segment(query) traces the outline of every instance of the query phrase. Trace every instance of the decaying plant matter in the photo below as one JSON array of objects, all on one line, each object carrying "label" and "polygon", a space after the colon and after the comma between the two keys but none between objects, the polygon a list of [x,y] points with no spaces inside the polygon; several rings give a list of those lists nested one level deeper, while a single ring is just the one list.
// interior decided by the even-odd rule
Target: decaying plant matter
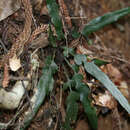
[{"label": "decaying plant matter", "polygon": [[[47,125],[45,129],[65,129],[69,130],[76,127],[78,121],[81,117],[85,118],[87,117],[90,127],[94,130],[98,130],[98,115],[101,113],[107,114],[109,110],[113,112],[112,119],[118,122],[113,125],[113,129],[121,129],[120,111],[118,113],[118,102],[130,115],[130,106],[125,96],[121,93],[121,89],[129,95],[127,83],[123,82],[121,78],[114,80],[114,75],[107,73],[108,69],[105,64],[111,64],[111,61],[104,60],[104,57],[97,56],[99,52],[103,50],[96,46],[98,44],[102,41],[95,32],[107,25],[117,21],[120,18],[130,13],[130,7],[121,9],[110,13],[105,14],[92,20],[84,26],[76,23],[72,13],[71,16],[64,1],[64,0],[20,0],[21,9],[11,16],[0,23],[0,31],[1,39],[5,45],[5,49],[2,43],[0,47],[1,52],[0,67],[0,76],[3,80],[1,89],[0,90],[0,108],[10,110],[16,113],[7,114],[11,117],[13,115],[13,120],[8,118],[0,120],[0,129],[17,129],[24,130],[29,126],[32,120],[40,122],[44,125],[44,120]],[[40,6],[37,10],[34,5],[39,1]],[[83,10],[78,9],[80,16],[85,16],[81,14],[88,12],[82,12]],[[46,116],[46,109],[50,116],[46,119],[42,118]],[[44,11],[44,7],[45,5],[48,13],[39,13]],[[94,43],[95,48],[86,44],[87,43],[91,44]],[[108,72],[113,72],[115,68],[113,68]],[[107,50],[104,46],[105,55]],[[76,1],[80,6],[80,2],[76,0]],[[11,91],[6,91],[6,89],[11,89]],[[116,76],[120,77],[118,72]],[[11,28],[7,26],[11,24]],[[16,82],[13,80],[21,80]],[[32,126],[28,129],[33,129]],[[73,1],[72,5],[76,3]],[[50,45],[46,48],[45,48],[48,44]],[[96,106],[102,107],[100,109]],[[1,27],[4,23],[5,26]],[[34,12],[34,17],[32,12],[32,11]],[[79,16],[79,22],[81,23]],[[20,30],[14,30],[18,28]],[[32,125],[36,125],[33,122]],[[4,34],[4,29],[6,30]],[[1,113],[6,114],[6,112]],[[43,129],[40,124],[41,129]],[[9,123],[2,123],[7,122]]]},{"label": "decaying plant matter", "polygon": [[[38,27],[32,32],[31,28],[33,16],[32,11],[32,7],[30,1],[31,0],[21,0],[21,4],[24,8],[25,14],[24,12],[25,16],[25,22],[23,31],[21,32],[17,38],[15,44],[14,42],[11,48],[5,56],[3,56],[2,60],[0,62],[0,68],[6,66],[9,64],[9,59],[13,58],[14,56],[19,57],[21,53],[22,53],[25,46],[26,44],[26,46],[34,40],[38,34],[39,34],[46,31],[48,27],[48,25],[42,25],[39,27]],[[7,87],[9,82],[7,79],[8,78],[5,78],[7,74],[5,73],[4,74],[4,78],[3,83],[4,87]],[[6,72],[8,73],[9,72],[5,71]]]},{"label": "decaying plant matter", "polygon": [[4,66],[6,64],[8,64],[10,58],[12,58],[16,53],[20,51],[21,53],[22,49],[20,48],[23,48],[25,44],[28,40],[31,34],[31,30],[32,16],[32,8],[29,0],[21,0],[21,2],[23,5],[25,12],[25,23],[24,28],[22,33],[21,31],[21,33],[16,40],[15,44],[14,42],[11,48],[7,54],[3,57],[0,63],[0,68]]},{"label": "decaying plant matter", "polygon": [[25,12],[25,23],[23,31],[22,31],[16,40],[15,44],[14,42],[11,48],[5,56],[3,56],[2,60],[0,62],[0,68],[4,66],[6,64],[10,64],[8,63],[10,58],[12,58],[16,53],[16,56],[19,56],[23,51],[25,44],[27,44],[31,42],[39,33],[46,31],[48,26],[47,25],[43,25],[35,29],[31,36],[31,28],[33,15],[32,13],[32,9],[31,5],[30,0],[21,0],[21,4],[23,5]]}]

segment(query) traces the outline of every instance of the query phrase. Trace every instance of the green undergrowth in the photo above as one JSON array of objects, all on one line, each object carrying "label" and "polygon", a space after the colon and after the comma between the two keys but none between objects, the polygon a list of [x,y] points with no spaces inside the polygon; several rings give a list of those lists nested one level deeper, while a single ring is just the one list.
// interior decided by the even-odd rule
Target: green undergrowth
[{"label": "green undergrowth", "polygon": [[[76,122],[78,116],[79,104],[82,105],[87,118],[90,125],[93,130],[97,130],[98,126],[98,120],[96,112],[96,108],[93,106],[91,96],[91,91],[89,87],[86,83],[83,82],[83,75],[79,73],[79,67],[82,66],[87,74],[92,77],[98,80],[113,96],[128,113],[130,114],[130,106],[127,100],[126,99],[119,90],[104,72],[101,71],[99,67],[102,65],[106,65],[108,62],[97,59],[94,59],[90,61],[87,55],[77,54],[76,54],[74,49],[66,47],[57,46],[57,40],[59,44],[59,40],[60,41],[64,42],[65,38],[63,30],[63,27],[61,18],[59,14],[59,7],[56,1],[54,0],[46,0],[48,10],[51,20],[50,28],[48,34],[49,32],[49,40],[52,47],[62,48],[64,52],[61,52],[64,57],[64,61],[61,65],[61,66],[64,70],[64,74],[67,80],[65,82],[64,80],[63,88],[64,92],[68,95],[66,99],[66,114],[65,121],[62,126],[63,129],[67,130],[71,130],[72,128],[72,123]],[[128,7],[117,11],[105,14],[94,19],[87,23],[81,32],[72,31],[72,35],[73,39],[75,39],[79,37],[85,37],[109,24],[115,22],[122,17],[130,13],[130,7]],[[46,62],[45,66],[43,69],[43,74],[40,79],[38,85],[38,93],[39,93],[35,104],[33,110],[35,112],[38,110],[41,104],[44,100],[46,95],[47,97],[50,91],[51,92],[54,86],[54,74],[57,74],[58,67],[59,66],[55,64],[54,58],[49,58],[47,62]],[[56,31],[57,36],[54,36],[54,32],[52,31],[51,26],[54,26]],[[66,71],[66,65],[68,66],[71,71],[71,72]],[[70,64],[70,59],[74,61],[74,65]],[[27,124],[27,120],[26,118],[26,122]]]}]

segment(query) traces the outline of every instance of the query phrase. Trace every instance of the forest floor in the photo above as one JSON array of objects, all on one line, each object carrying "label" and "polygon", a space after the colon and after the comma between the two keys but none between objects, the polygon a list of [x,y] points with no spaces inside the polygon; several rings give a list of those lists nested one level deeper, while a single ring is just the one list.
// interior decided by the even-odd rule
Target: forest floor
[{"label": "forest floor", "polygon": [[[106,73],[117,86],[120,86],[120,91],[122,88],[122,93],[128,100],[130,102],[130,44],[130,15],[124,17],[117,22],[107,26],[100,30],[95,32],[88,37],[93,44],[92,45],[88,45],[87,41],[84,40],[80,41],[75,45],[76,51],[82,53],[87,50],[87,53],[91,54],[92,57],[95,57],[106,61],[110,61],[110,64],[101,69]],[[62,123],[65,119],[66,112],[65,101],[67,94],[64,90],[63,92],[60,85],[60,80],[64,79],[64,75],[62,75],[63,69],[59,67],[60,69],[57,76],[55,74],[55,79],[56,83],[50,95],[46,97],[45,101],[42,104],[38,112],[27,129],[30,130],[60,130]],[[69,14],[72,19],[72,23],[78,28],[83,29],[84,25],[94,18],[102,15],[108,12],[113,11],[130,6],[130,1],[128,0],[70,0],[64,0],[65,3],[69,12]],[[39,60],[39,67],[34,73],[32,70],[32,75],[31,83],[35,86],[39,79],[42,73],[42,69],[44,62],[45,57],[53,52],[52,48],[48,45],[47,34],[42,33],[38,35],[36,39],[25,50],[20,56],[22,64],[20,69],[16,72],[10,72],[10,81],[8,85],[9,86],[4,88],[8,91],[10,90],[17,80],[24,79],[31,70],[30,56]],[[114,110],[112,110],[107,106],[99,105],[97,97],[94,99],[97,103],[94,104],[97,110],[98,120],[98,130],[130,130],[130,121],[126,111],[118,104]],[[5,49],[0,43],[0,58],[2,59],[3,55],[11,48],[12,44],[16,39],[18,35],[22,32],[24,25],[24,9],[20,9],[4,20],[0,21],[0,38],[4,44]],[[34,31],[35,26],[39,26],[41,23],[47,25],[49,22],[50,17],[48,16],[48,12],[44,1],[42,4],[40,2],[35,4],[33,8],[32,7],[35,23],[31,26]],[[74,130],[88,130],[90,129],[88,121],[84,114],[83,109],[79,102],[79,109],[77,121],[71,124]],[[0,122],[8,122],[15,114],[17,110],[6,110],[2,109],[0,112]],[[25,94],[22,103],[30,102],[27,96],[31,96],[33,92],[33,88],[29,89],[31,90],[27,90],[28,94]],[[57,53],[56,54],[57,59],[56,59],[59,66],[63,63],[62,58],[60,54],[60,49],[56,49]],[[19,124],[22,117],[12,124],[14,125],[8,128],[14,130],[14,126]],[[2,83],[3,75],[3,68],[0,72],[0,86]],[[72,41],[68,37],[68,44],[73,47]],[[57,109],[56,107],[58,103],[61,106]],[[40,38],[40,35],[44,35],[44,38]],[[64,41],[57,43],[60,45]],[[121,86],[122,82],[126,85]],[[98,93],[101,93],[100,89]]]}]

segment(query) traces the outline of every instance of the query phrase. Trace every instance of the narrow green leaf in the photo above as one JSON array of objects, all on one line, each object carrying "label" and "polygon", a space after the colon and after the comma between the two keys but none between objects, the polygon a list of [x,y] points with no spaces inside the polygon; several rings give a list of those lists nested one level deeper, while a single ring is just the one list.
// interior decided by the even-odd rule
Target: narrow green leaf
[{"label": "narrow green leaf", "polygon": [[48,11],[51,18],[51,22],[54,24],[58,38],[58,40],[60,40],[64,38],[64,35],[62,29],[62,23],[61,19],[59,15],[59,9],[57,4],[55,0],[46,0],[47,4]]},{"label": "narrow green leaf", "polygon": [[43,69],[43,74],[40,79],[38,83],[38,85],[35,91],[35,93],[32,99],[31,100],[33,104],[32,106],[32,110],[29,110],[27,114],[25,116],[23,120],[23,122],[20,129],[21,130],[25,129],[30,123],[34,117],[37,112],[39,108],[43,102],[47,94],[48,95],[52,90],[54,85],[54,81],[53,76],[57,70],[57,66],[56,65],[52,59],[51,57],[48,57],[46,61],[46,64],[44,68]]},{"label": "narrow green leaf", "polygon": [[[75,103],[79,98],[80,96],[80,101],[81,101],[84,107],[84,110],[87,115],[89,121],[92,128],[95,130],[97,129],[97,118],[95,109],[91,106],[91,102],[88,98],[89,94],[90,94],[90,90],[88,86],[84,83],[83,83],[82,79],[83,81],[83,76],[81,74],[75,73],[71,80],[69,80],[66,84],[66,86],[71,86],[72,88],[72,86],[77,90],[75,91],[71,91],[71,92],[67,98],[67,113],[68,113],[65,124],[66,128],[65,126],[66,130],[67,130],[68,127],[68,130],[70,126],[70,122],[72,119],[71,117],[75,117],[73,115],[75,114],[71,111],[73,110],[75,112],[73,109],[74,109],[73,107],[77,108],[75,107],[77,107]],[[72,118],[74,119],[76,118]]]},{"label": "narrow green leaf", "polygon": [[84,94],[82,101],[81,99],[81,101],[83,105],[84,109],[85,112],[88,118],[90,125],[93,130],[97,130],[98,126],[98,122],[97,124],[98,120],[96,114],[96,109],[95,111],[94,107],[92,107],[91,103],[87,97],[86,98]]},{"label": "narrow green leaf", "polygon": [[76,89],[80,95],[80,101],[82,102],[85,112],[87,115],[88,119],[90,123],[90,126],[95,130],[97,129],[97,118],[95,109],[91,106],[91,103],[89,99],[88,100],[89,93],[90,95],[90,90],[88,86],[82,82],[83,78],[83,77],[82,75],[77,73],[77,74],[74,75],[72,79],[73,80],[74,80],[76,85],[75,86]]},{"label": "narrow green leaf", "polygon": [[73,30],[72,31],[72,37],[75,38],[75,39],[80,37],[82,35],[75,29]]},{"label": "narrow green leaf", "polygon": [[83,83],[79,85],[81,86],[76,88],[76,89],[80,94],[80,98],[82,101],[81,96],[82,98],[85,94],[85,97],[88,97],[90,93],[90,90],[88,86],[82,82]]},{"label": "narrow green leaf", "polygon": [[75,92],[76,91],[71,91],[68,96],[67,99],[66,104],[69,104],[71,102],[80,100],[79,99],[79,93]]},{"label": "narrow green leaf", "polygon": [[73,120],[74,122],[77,118],[78,109],[78,105],[76,101],[72,101],[68,103],[67,106],[66,116],[66,120],[70,121],[70,124]]},{"label": "narrow green leaf", "polygon": [[79,69],[79,66],[75,64],[74,65],[73,63],[72,68],[75,73],[78,73]]},{"label": "narrow green leaf", "polygon": [[113,82],[109,79],[107,75],[103,72],[92,62],[89,63],[85,62],[84,61],[84,66],[86,71],[100,81],[104,86],[104,87],[108,89],[109,91],[121,105],[130,115],[130,106],[127,100],[122,94],[117,87],[118,86],[115,86]]},{"label": "narrow green leaf", "polygon": [[63,90],[65,90],[74,86],[74,81],[72,80],[68,80],[67,82],[63,84]]},{"label": "narrow green leaf", "polygon": [[50,43],[53,47],[57,47],[56,42],[56,38],[53,34],[53,32],[51,28],[51,25],[49,25],[49,35],[48,39]]},{"label": "narrow green leaf", "polygon": [[76,82],[82,82],[83,78],[83,75],[78,73],[77,73],[72,77],[72,81],[73,80]]},{"label": "narrow green leaf", "polygon": [[88,118],[90,125],[91,126],[93,130],[97,130],[98,124],[97,123],[97,119],[96,112],[94,108],[95,107],[92,107],[90,99],[88,98],[90,91],[87,85],[83,84],[81,84],[83,85],[77,88],[77,89],[80,95],[80,101],[82,102],[84,109],[85,112]]},{"label": "narrow green leaf", "polygon": [[81,65],[83,61],[84,63],[86,60],[86,56],[81,54],[77,54],[74,56],[74,60],[77,65]]},{"label": "narrow green leaf", "polygon": [[67,103],[66,117],[64,125],[64,127],[66,130],[70,129],[69,130],[71,129],[70,123],[71,124],[72,121],[76,121],[78,112],[78,103],[76,102],[79,98],[79,94],[77,92],[73,91],[71,91],[67,98],[66,105]]},{"label": "narrow green leaf", "polygon": [[80,74],[76,73],[72,78],[73,81],[75,86],[73,86],[77,89],[78,88],[83,84],[82,79],[83,81],[83,76]]},{"label": "narrow green leaf", "polygon": [[63,125],[62,130],[73,130],[71,127],[70,123],[67,119]]},{"label": "narrow green leaf", "polygon": [[73,79],[69,79],[65,84],[64,82],[63,88],[65,91],[68,87],[73,88],[71,87],[76,88],[77,88],[81,86],[83,84],[82,79],[83,81],[83,76],[81,74],[75,73],[72,78]]},{"label": "narrow green leaf", "polygon": [[53,75],[56,71],[57,71],[58,67],[54,61],[51,56],[48,56],[45,61],[45,65],[46,64],[44,68],[43,66],[43,74],[45,70],[46,71],[47,70],[48,72],[49,68],[52,72]]},{"label": "narrow green leaf", "polygon": [[126,15],[130,13],[130,7],[126,8],[123,8],[123,9],[108,13],[102,16],[96,18],[92,20],[84,27],[82,31],[82,35],[87,36],[88,34],[92,34],[91,33],[96,31],[102,28],[107,25],[117,21],[117,20]]},{"label": "narrow green leaf", "polygon": [[103,60],[97,59],[93,59],[92,61],[98,66],[100,66],[108,64],[109,62]]},{"label": "narrow green leaf", "polygon": [[64,49],[63,53],[65,57],[69,57],[69,54],[73,56],[75,53],[73,48],[69,48],[65,46],[65,47],[62,48]]}]

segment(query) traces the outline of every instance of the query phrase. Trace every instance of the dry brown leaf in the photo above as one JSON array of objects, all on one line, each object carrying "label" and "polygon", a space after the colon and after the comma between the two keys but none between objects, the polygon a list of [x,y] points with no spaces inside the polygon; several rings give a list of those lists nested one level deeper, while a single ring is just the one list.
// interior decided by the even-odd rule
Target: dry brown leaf
[{"label": "dry brown leaf", "polygon": [[128,86],[127,82],[123,80],[123,76],[122,73],[118,70],[119,69],[115,67],[111,64],[109,64],[107,65],[102,67],[103,72],[105,72],[111,79],[118,87],[119,89],[126,98],[130,97],[129,96]]},{"label": "dry brown leaf", "polygon": [[121,73],[118,68],[114,67],[112,64],[108,64],[107,66],[106,64],[106,68],[105,66],[103,71],[109,75],[112,79],[115,83],[116,82],[122,80],[122,76],[123,77]]},{"label": "dry brown leaf", "polygon": [[15,54],[14,57],[10,59],[9,60],[9,65],[11,70],[13,71],[17,71],[21,66],[20,59],[17,58]]},{"label": "dry brown leaf", "polygon": [[71,18],[70,18],[68,10],[66,5],[64,1],[65,0],[58,0],[59,6],[60,6],[60,10],[62,15],[62,17],[67,25],[70,30],[72,27]]},{"label": "dry brown leaf", "polygon": [[33,14],[32,13],[32,7],[30,1],[31,0],[21,0],[23,7],[24,5],[25,13],[25,23],[24,27],[23,32],[21,32],[17,38],[15,44],[14,42],[11,48],[5,56],[3,56],[2,60],[0,62],[0,68],[3,67],[4,64],[8,64],[10,57],[11,59],[14,55],[18,54],[16,55],[20,55],[23,51],[23,48],[26,43],[29,39],[31,34],[31,27]]},{"label": "dry brown leaf", "polygon": [[127,83],[125,82],[127,81],[121,81],[120,85],[118,86],[123,95],[127,98],[129,98],[129,92],[128,88],[129,88]]},{"label": "dry brown leaf", "polygon": [[4,76],[3,80],[2,85],[4,88],[8,86],[9,80],[9,76],[8,65],[6,63],[4,66]]},{"label": "dry brown leaf", "polygon": [[93,52],[89,50],[82,45],[78,45],[77,49],[81,54],[92,55],[93,53]]},{"label": "dry brown leaf", "polygon": [[99,93],[98,95],[93,95],[94,101],[95,99],[95,104],[103,107],[109,107],[107,108],[112,109],[116,107],[117,103],[116,101],[111,94],[107,91],[106,90],[104,94]]}]

